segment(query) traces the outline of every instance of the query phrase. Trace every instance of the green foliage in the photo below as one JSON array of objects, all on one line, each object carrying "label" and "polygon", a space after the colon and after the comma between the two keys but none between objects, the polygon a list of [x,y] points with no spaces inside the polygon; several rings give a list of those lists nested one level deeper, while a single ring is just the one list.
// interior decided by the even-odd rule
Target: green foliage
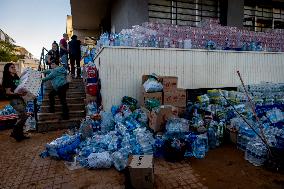
[{"label": "green foliage", "polygon": [[0,41],[0,62],[16,62],[20,59],[19,58],[15,53],[16,52],[15,45],[12,44],[4,41]]}]

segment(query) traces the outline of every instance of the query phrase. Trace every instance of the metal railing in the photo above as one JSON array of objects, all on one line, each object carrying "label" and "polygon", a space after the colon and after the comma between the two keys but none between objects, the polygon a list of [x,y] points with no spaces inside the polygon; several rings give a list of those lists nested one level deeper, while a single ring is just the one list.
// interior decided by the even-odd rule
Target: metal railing
[{"label": "metal railing", "polygon": [[[46,69],[47,68],[46,61],[46,56],[48,52],[48,50],[47,49],[43,47],[42,50],[39,63],[38,67],[38,71],[42,71]],[[36,123],[36,131],[38,131],[38,112],[39,108],[38,105],[37,98],[35,98],[33,104],[34,102],[34,116]],[[43,99],[43,84],[41,84],[41,87],[40,92]]]}]

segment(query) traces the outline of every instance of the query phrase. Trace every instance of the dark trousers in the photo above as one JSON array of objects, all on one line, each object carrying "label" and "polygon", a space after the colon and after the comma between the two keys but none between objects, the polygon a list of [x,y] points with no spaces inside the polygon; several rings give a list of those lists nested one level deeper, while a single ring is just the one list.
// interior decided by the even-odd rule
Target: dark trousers
[{"label": "dark trousers", "polygon": [[59,87],[57,91],[53,89],[49,94],[50,111],[50,112],[54,112],[55,110],[55,96],[58,95],[60,102],[62,106],[63,118],[65,118],[69,117],[69,110],[66,99],[66,93],[69,87],[69,85],[68,83],[64,85],[60,87]]},{"label": "dark trousers", "polygon": [[15,109],[18,116],[17,122],[16,123],[14,127],[12,132],[15,137],[19,137],[23,136],[23,128],[28,117],[26,113],[26,105],[23,99],[21,98],[15,98],[10,101],[10,105]]},{"label": "dark trousers", "polygon": [[75,75],[75,64],[76,62],[77,76],[78,77],[80,77],[81,74],[80,63],[81,58],[79,57],[75,57],[71,55],[70,56],[70,60],[71,70],[71,74],[74,75]]}]

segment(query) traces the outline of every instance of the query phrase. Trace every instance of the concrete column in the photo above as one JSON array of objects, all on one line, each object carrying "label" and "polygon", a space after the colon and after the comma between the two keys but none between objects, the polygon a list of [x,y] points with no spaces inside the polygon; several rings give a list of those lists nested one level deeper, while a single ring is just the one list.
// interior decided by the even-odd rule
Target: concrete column
[{"label": "concrete column", "polygon": [[235,26],[241,28],[243,27],[244,9],[244,0],[228,0],[227,18],[227,25],[230,26]]},{"label": "concrete column", "polygon": [[131,26],[135,25],[140,24],[149,20],[148,11],[148,0],[117,0],[112,4],[111,19],[111,30],[117,32],[119,32],[123,29],[131,28]]}]

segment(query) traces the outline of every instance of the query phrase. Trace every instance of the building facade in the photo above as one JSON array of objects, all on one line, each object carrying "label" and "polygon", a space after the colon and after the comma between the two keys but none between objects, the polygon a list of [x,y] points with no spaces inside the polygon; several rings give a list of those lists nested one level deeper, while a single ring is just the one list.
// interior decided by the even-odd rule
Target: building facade
[{"label": "building facade", "polygon": [[271,29],[284,29],[284,0],[87,0],[83,1],[77,0],[70,0],[74,33],[80,36],[97,36],[103,31],[119,32],[123,29],[130,28],[134,25],[140,24],[144,22],[154,22],[171,24],[197,26],[202,20],[210,18],[214,19],[218,19],[221,24],[227,26],[235,26],[241,28],[246,28],[255,31],[268,31]]}]

